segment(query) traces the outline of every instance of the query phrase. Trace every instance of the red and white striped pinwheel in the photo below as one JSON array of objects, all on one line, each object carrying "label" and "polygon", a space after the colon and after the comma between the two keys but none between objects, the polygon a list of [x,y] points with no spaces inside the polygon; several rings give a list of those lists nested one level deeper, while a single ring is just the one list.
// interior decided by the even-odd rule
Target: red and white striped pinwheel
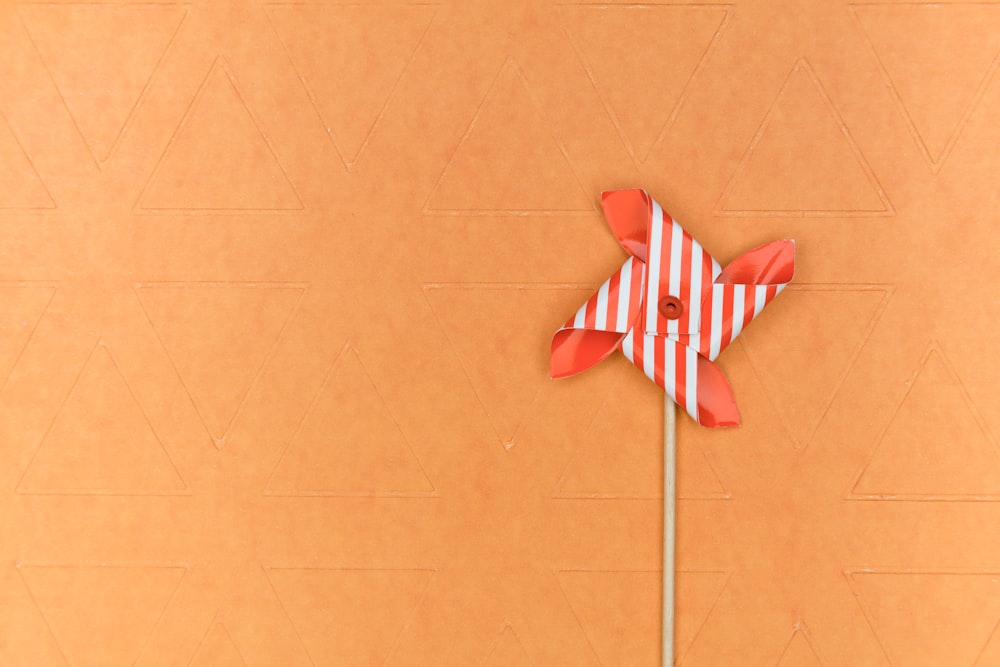
[{"label": "red and white striped pinwheel", "polygon": [[608,224],[630,257],[553,337],[551,348],[551,377],[564,378],[586,370],[618,349],[702,425],[710,427],[739,426],[740,417],[730,385],[714,360],[792,279],[794,268],[794,241],[774,241],[749,251],[723,268],[641,188],[603,192],[602,204]]}]

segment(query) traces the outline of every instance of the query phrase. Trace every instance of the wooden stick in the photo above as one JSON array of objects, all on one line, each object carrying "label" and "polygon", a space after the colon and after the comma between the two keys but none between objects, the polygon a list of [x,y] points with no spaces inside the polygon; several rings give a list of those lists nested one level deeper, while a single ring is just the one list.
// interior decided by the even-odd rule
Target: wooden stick
[{"label": "wooden stick", "polygon": [[669,395],[665,395],[664,410],[664,438],[663,535],[662,614],[663,621],[662,630],[662,667],[673,667],[674,657],[674,589],[675,527],[676,461],[676,410],[674,402]]}]

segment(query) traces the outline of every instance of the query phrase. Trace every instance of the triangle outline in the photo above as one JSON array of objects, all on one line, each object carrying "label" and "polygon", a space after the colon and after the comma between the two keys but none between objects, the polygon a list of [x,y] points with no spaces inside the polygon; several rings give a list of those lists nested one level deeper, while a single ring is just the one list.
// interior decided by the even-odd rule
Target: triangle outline
[{"label": "triangle outline", "polygon": [[[552,499],[617,499],[640,500],[663,500],[663,494],[653,495],[634,493],[610,493],[579,491],[575,492],[565,491],[563,487],[567,480],[570,468],[585,449],[578,440],[567,460],[557,480],[552,488],[551,495]],[[701,444],[696,442],[694,446],[695,450],[705,462],[707,468],[717,483],[721,493],[677,494],[677,500],[732,500],[732,495],[719,476],[717,471]],[[600,406],[592,414],[585,432],[590,433],[594,424],[608,402],[614,399],[617,393],[617,388],[623,380],[619,377]]]},{"label": "triangle outline", "polygon": [[421,286],[421,290],[433,315],[462,371],[499,444],[507,451],[513,449],[516,438],[533,412],[546,385],[540,382],[531,399],[526,405],[523,413],[509,436],[505,438],[487,407],[460,354],[457,347],[442,318],[429,296],[430,291],[452,289],[475,288],[504,290],[519,289],[591,289],[591,285],[533,283],[527,284],[499,283],[426,283]]},{"label": "triangle outline", "polygon": [[[722,582],[705,615],[700,621],[687,646],[681,647],[675,644],[674,665],[681,665],[692,647],[696,644],[700,635],[727,588],[733,573],[729,571],[719,570],[687,570],[675,569],[674,575],[682,574],[721,575]],[[567,573],[586,574],[659,574],[662,578],[662,569],[654,570],[628,570],[564,569],[554,571],[556,582],[579,627],[595,657],[600,663],[600,658],[588,634],[577,610],[571,601],[559,575]]]},{"label": "triangle outline", "polygon": [[[280,7],[293,6],[298,3],[284,2],[270,2],[265,4],[265,13],[295,73],[306,92],[312,106],[329,140],[348,173],[352,172],[367,147],[370,138],[379,124],[394,95],[399,83],[405,75],[430,29],[440,5],[408,3],[403,6],[425,8],[431,10],[427,23],[408,58],[393,81],[372,122],[354,155],[348,156],[347,151],[339,146],[332,125],[326,122],[315,95],[292,56],[288,48],[286,38],[282,36],[275,23],[273,17],[275,10]],[[313,5],[323,7],[342,7],[346,5]]]},{"label": "triangle outline", "polygon": [[[157,159],[156,164],[143,186],[133,206],[134,212],[141,214],[155,214],[159,213],[174,214],[181,212],[188,214],[235,214],[266,213],[270,215],[302,214],[306,208],[286,170],[278,158],[271,143],[257,118],[248,105],[227,62],[221,55],[217,55],[210,65],[193,98],[186,108],[181,120],[174,130],[163,151]],[[258,137],[265,147],[273,163],[283,176],[284,184],[298,205],[297,207],[277,208],[235,208],[223,207],[217,208],[200,206],[196,207],[169,207],[145,206],[143,202],[160,173],[161,169],[179,136],[188,127],[190,120],[211,80],[213,72],[220,70],[255,129]]]},{"label": "triangle outline", "polygon": [[800,622],[795,627],[774,667],[780,667],[786,656],[791,648],[796,636],[800,635],[805,641],[808,648],[816,663],[819,667],[823,667],[823,662],[820,658],[805,626]]},{"label": "triangle outline", "polygon": [[[895,216],[895,210],[871,167],[851,135],[847,127],[814,69],[805,57],[796,60],[775,96],[722,192],[713,210],[713,215],[724,216],[854,217]],[[836,125],[844,141],[854,156],[859,167],[882,205],[882,209],[862,210],[797,209],[777,210],[726,209],[726,202],[734,186],[744,175],[754,151],[766,134],[779,103],[784,97],[795,74],[800,71],[806,73],[828,113],[828,119]]]},{"label": "triangle outline", "polygon": [[[564,145],[552,132],[551,124],[541,110],[542,106],[532,91],[521,69],[511,56],[507,56],[491,82],[484,96],[477,106],[476,110],[447,162],[435,181],[421,209],[421,213],[426,215],[445,216],[515,216],[536,215],[543,216],[566,215],[588,215],[597,211],[596,205],[582,184]],[[431,208],[431,202],[449,168],[468,138],[472,133],[483,110],[491,99],[504,72],[509,69],[513,71],[523,90],[531,103],[532,109],[554,145],[559,150],[574,181],[582,195],[590,202],[590,208],[560,209],[487,209],[481,208],[465,209]]]},{"label": "triangle outline", "polygon": [[35,594],[24,575],[24,568],[44,568],[48,567],[66,569],[74,568],[87,569],[155,569],[180,570],[181,574],[167,598],[160,612],[141,643],[139,651],[134,660],[135,664],[140,661],[145,651],[146,646],[174,599],[189,570],[189,566],[182,564],[173,565],[169,564],[118,563],[98,562],[63,563],[57,562],[36,562],[18,561],[15,565],[24,587],[43,621],[59,652],[67,665],[73,665],[66,652],[64,641],[56,630],[47,614],[39,603]]},{"label": "triangle outline", "polygon": [[882,448],[884,439],[895,422],[899,412],[910,395],[931,358],[936,355],[950,377],[954,380],[969,415],[974,421],[982,434],[985,441],[995,454],[1000,458],[1000,448],[963,382],[937,340],[932,339],[924,353],[916,369],[911,375],[909,385],[897,403],[879,434],[875,445],[852,480],[849,491],[845,496],[845,500],[946,501],[959,500],[985,502],[1000,502],[1000,494],[977,494],[931,493],[914,494],[904,493],[887,493],[869,494],[858,492],[857,488],[863,479],[869,467]]},{"label": "triangle outline", "polygon": [[199,644],[188,665],[194,665],[199,658],[203,649],[212,633],[217,628],[221,629],[230,646],[231,645],[237,656],[241,661],[246,667],[247,663],[238,647],[233,640],[231,635],[223,622],[218,620],[213,619]]},{"label": "triangle outline", "polygon": [[[298,626],[294,621],[289,613],[285,602],[279,594],[271,573],[275,570],[304,570],[334,572],[393,572],[397,573],[406,572],[413,573],[420,572],[428,575],[421,591],[411,611],[411,616],[423,607],[429,594],[431,586],[437,575],[437,570],[429,568],[372,568],[354,567],[275,565],[262,565],[265,572],[266,578],[285,618],[293,630],[303,650],[312,662],[316,664]],[[386,655],[385,664],[389,664],[403,635],[408,627],[408,620],[405,618],[396,635],[390,644]]]},{"label": "triangle outline", "polygon": [[[375,498],[416,498],[441,497],[412,447],[402,428],[379,391],[371,375],[354,346],[348,341],[329,364],[319,388],[310,401],[301,419],[290,437],[263,487],[262,495],[272,497],[352,497]],[[298,442],[297,438],[303,426],[314,413],[317,408],[320,399],[341,363],[349,354],[353,354],[379,399],[384,410],[389,416],[409,454],[429,487],[427,491],[391,491],[357,492],[328,490],[276,491],[271,489],[271,484],[291,448]]]},{"label": "triangle outline", "polygon": [[711,500],[724,501],[733,499],[732,494],[722,480],[708,453],[700,442],[695,443],[696,451],[705,463],[705,466],[711,474],[713,478],[718,484],[719,492],[678,493],[677,500]]},{"label": "triangle outline", "polygon": [[882,300],[878,303],[856,346],[849,356],[844,368],[824,403],[823,408],[805,439],[800,440],[780,404],[773,396],[769,383],[764,381],[764,377],[747,349],[745,338],[736,341],[740,346],[758,383],[764,389],[763,394],[782,425],[794,448],[801,453],[806,451],[821,427],[847,379],[854,368],[861,353],[873,334],[896,290],[895,286],[890,284],[849,284],[793,283],[785,289],[790,292],[824,291],[829,292],[863,292],[880,291],[884,293]]},{"label": "triangle outline", "polygon": [[[214,446],[220,450],[226,444],[226,439],[236,422],[250,393],[272,358],[288,325],[298,310],[305,295],[308,285],[303,283],[240,281],[216,282],[209,281],[197,282],[148,281],[134,284],[133,288],[142,310],[173,370],[178,378],[206,433]],[[188,287],[192,285],[196,287],[253,288],[262,288],[297,289],[300,293],[298,299],[289,311],[272,344],[265,353],[259,366],[248,383],[221,436],[216,437],[208,425],[203,413],[187,383],[184,379],[170,350],[152,319],[140,293],[142,289],[161,287]]]},{"label": "triangle outline", "polygon": [[[996,53],[991,63],[983,75],[971,100],[950,132],[945,146],[940,155],[934,157],[901,97],[895,84],[862,21],[859,10],[870,5],[894,6],[894,3],[884,2],[880,3],[850,3],[848,6],[864,39],[871,49],[877,63],[879,71],[910,134],[934,174],[939,173],[960,137],[969,120],[979,105],[1000,65],[1000,50]],[[932,2],[911,4],[922,5],[920,4],[947,6]],[[954,3],[960,5],[974,3]]]},{"label": "triangle outline", "polygon": [[0,110],[0,133],[6,131],[28,166],[35,181],[41,189],[48,201],[50,205],[42,206],[31,206],[27,207],[7,206],[0,204],[0,211],[49,211],[59,208],[47,186],[42,179],[38,171],[23,145],[17,137],[8,121]]},{"label": "triangle outline", "polygon": [[[509,622],[505,622],[501,630],[497,635],[488,652],[480,664],[485,665],[489,663],[499,647],[505,636],[512,637],[518,648],[519,646],[521,654],[531,662],[530,658],[513,626]],[[507,633],[509,629],[509,636]]]},{"label": "triangle outline", "polygon": [[[728,586],[733,575],[733,571],[715,570],[675,570],[675,581],[677,573],[694,574],[708,574],[721,575],[723,579],[722,583],[707,612],[699,624],[690,641],[675,658],[677,664],[683,664],[683,660],[695,645],[703,630],[708,621],[711,617]],[[676,582],[675,584],[675,596],[676,594]]]},{"label": "triangle outline", "polygon": [[[635,149],[633,140],[627,136],[616,114],[602,89],[589,61],[584,55],[567,24],[565,29],[572,45],[619,136],[635,165],[644,165],[674,124],[685,102],[693,81],[699,73],[713,48],[719,40],[726,25],[731,18],[733,5],[729,3],[717,4],[651,4],[638,6],[658,8],[683,8],[722,11],[723,15],[712,36],[702,51],[695,66],[690,73],[670,111],[644,155],[640,156]],[[573,9],[624,9],[634,5],[592,5],[580,4]]]},{"label": "triangle outline", "polygon": [[[842,571],[846,582],[863,614],[871,632],[888,665],[895,665],[878,630],[876,622],[868,600],[861,590],[860,584],[856,577],[858,575],[943,575],[960,576],[964,575],[996,577],[1000,574],[1000,570],[925,570],[917,569],[900,571],[867,569]],[[1000,624],[1000,618],[984,640],[983,644],[976,656],[973,666],[979,661],[983,654],[989,646],[990,642],[997,633],[997,628]]]},{"label": "triangle outline", "polygon": [[[15,487],[15,493],[26,495],[114,496],[190,496],[192,492],[153,426],[149,418],[103,339],[98,339],[77,373],[69,390],[64,397],[41,438],[35,448]],[[177,479],[181,482],[181,489],[144,490],[128,489],[69,489],[47,488],[24,488],[24,482],[32,469],[38,455],[44,447],[50,433],[69,400],[73,396],[84,373],[93,361],[98,350],[103,350],[112,364],[113,369],[127,390],[134,406],[142,417]]]},{"label": "triangle outline", "polygon": [[55,286],[42,283],[35,284],[23,282],[7,283],[0,282],[0,290],[5,289],[45,289],[50,290],[50,295],[42,309],[32,325],[24,343],[16,354],[10,366],[6,371],[0,370],[3,374],[0,378],[0,393],[1,393],[32,339],[37,328],[47,313],[50,306],[58,290]]},{"label": "triangle outline", "polygon": [[983,646],[982,649],[976,659],[973,663],[973,667],[988,667],[987,663],[982,663],[983,657],[1000,636],[1000,619],[999,619]]},{"label": "triangle outline", "polygon": [[[76,117],[68,104],[66,96],[57,83],[50,67],[29,28],[22,7],[38,6],[55,7],[51,3],[37,2],[18,3],[18,13],[29,39],[62,103],[74,127],[82,140],[95,164],[101,169],[111,159],[135,116],[137,110],[147,95],[153,79],[159,71],[164,60],[186,20],[189,14],[189,5],[185,2],[168,3],[141,2],[128,5],[130,7],[174,7],[182,11],[178,21],[143,85],[142,89],[130,108],[129,112],[116,134],[107,154],[102,158],[97,155],[89,139],[83,132]],[[95,3],[99,6],[115,6],[109,4]]]}]

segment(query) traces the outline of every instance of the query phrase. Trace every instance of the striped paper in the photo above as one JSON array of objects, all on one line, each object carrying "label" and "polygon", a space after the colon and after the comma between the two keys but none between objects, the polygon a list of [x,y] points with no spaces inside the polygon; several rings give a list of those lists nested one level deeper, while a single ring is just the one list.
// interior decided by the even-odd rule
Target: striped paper
[{"label": "striped paper", "polygon": [[[582,372],[618,348],[694,419],[705,426],[738,426],[740,417],[729,384],[713,361],[786,286],[794,273],[794,242],[785,240],[769,243],[749,251],[724,268],[642,189],[605,192],[602,197],[608,223],[631,256],[621,266],[554,336],[552,346],[552,376],[559,378]],[[635,241],[645,227],[645,244]],[[664,299],[680,308],[664,308]]]}]

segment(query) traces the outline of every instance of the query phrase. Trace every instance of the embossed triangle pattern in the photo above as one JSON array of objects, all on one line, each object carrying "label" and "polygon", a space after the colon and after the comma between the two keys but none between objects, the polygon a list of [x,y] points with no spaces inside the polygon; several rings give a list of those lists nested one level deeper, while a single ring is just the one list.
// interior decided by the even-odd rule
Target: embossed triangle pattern
[{"label": "embossed triangle pattern", "polygon": [[0,209],[55,209],[55,204],[50,193],[42,181],[33,163],[2,116],[0,116]]},{"label": "embossed triangle pattern", "polygon": [[108,349],[101,344],[94,348],[18,484],[18,491],[23,493],[92,494],[132,494],[159,495],[185,492],[186,485]]},{"label": "embossed triangle pattern", "polygon": [[277,495],[399,495],[433,493],[433,486],[420,465],[407,441],[355,351],[348,347],[334,363],[324,384],[267,484],[267,492]]},{"label": "embossed triangle pattern", "polygon": [[538,213],[594,210],[593,200],[582,188],[564,148],[553,134],[537,101],[533,99],[524,76],[513,61],[508,60],[502,67],[438,180],[425,207],[430,212],[487,212]]},{"label": "embossed triangle pattern", "polygon": [[184,568],[159,566],[61,565],[23,565],[18,569],[38,608],[56,639],[66,661],[75,665],[131,664],[140,658],[143,647],[184,576]]},{"label": "embossed triangle pattern", "polygon": [[[302,287],[285,285],[232,284],[151,284],[141,285],[137,290],[143,307],[213,440],[221,447],[239,409],[275,345],[302,294]],[[253,336],[246,336],[247,330],[255,332]]]},{"label": "embossed triangle pattern", "polygon": [[787,289],[717,358],[743,417],[741,427],[707,430],[681,413],[677,426],[675,666],[1000,666],[1000,388],[999,303],[992,282],[1000,240],[1000,0],[752,0],[285,0],[202,2],[183,0],[28,0],[0,3],[0,665],[225,665],[661,665],[664,395],[617,351],[578,376],[549,379],[552,335],[628,256],[603,217],[602,191],[643,187],[723,264],[772,239],[795,239],[796,275]]},{"label": "embossed triangle pattern", "polygon": [[[332,140],[345,163],[350,166],[358,159],[361,152],[426,31],[433,14],[433,8],[426,5],[352,5],[289,4],[271,6],[270,17]],[[343,104],[345,89],[351,91],[352,104]]]},{"label": "embossed triangle pattern", "polygon": [[507,625],[497,640],[483,664],[490,667],[515,667],[523,665],[527,666],[532,664],[515,632],[511,627]]},{"label": "embossed triangle pattern", "polygon": [[304,569],[273,569],[267,574],[313,660],[319,664],[369,663],[382,664],[389,658],[400,634],[410,622],[430,581],[431,572],[418,570]]},{"label": "embossed triangle pattern", "polygon": [[[702,66],[728,15],[728,8],[723,5],[645,5],[639,6],[583,5],[566,12],[568,28],[587,68],[630,150],[640,162],[644,162],[668,125],[678,113],[695,75]],[[620,36],[639,27],[656,37],[648,40],[639,48],[629,48]]]},{"label": "embossed triangle pattern", "polygon": [[[787,319],[782,322],[764,321],[756,322],[741,335],[749,358],[777,411],[781,415],[798,447],[806,447],[814,435],[856,359],[861,347],[876,325],[889,295],[883,285],[839,287],[801,285],[790,287],[771,308]],[[823,355],[815,355],[815,349],[823,349]]]},{"label": "embossed triangle pattern", "polygon": [[720,212],[724,214],[839,215],[870,215],[890,212],[892,208],[875,176],[815,72],[806,60],[799,60],[792,68],[731,178],[720,201]]},{"label": "embossed triangle pattern", "polygon": [[[960,664],[975,664],[1000,618],[1000,599],[997,595],[998,574],[965,574],[933,572],[858,572],[850,575],[851,582],[885,653],[893,664],[929,666],[951,661]],[[943,636],[949,637],[947,644],[940,642]],[[974,615],[968,612],[973,608],[978,609]]]},{"label": "embossed triangle pattern", "polygon": [[790,639],[789,642],[777,664],[776,667],[822,667],[822,663],[819,659],[808,638],[802,630],[796,630]]},{"label": "embossed triangle pattern", "polygon": [[[137,108],[168,48],[188,11],[182,4],[138,4],[132,5],[101,3],[46,4],[23,3],[19,9],[33,41],[65,104],[95,160],[105,162]],[[73,25],[72,32],[65,29],[66,25]]]},{"label": "embossed triangle pattern", "polygon": [[930,348],[922,363],[855,484],[852,494],[862,497],[919,498],[973,498],[993,495],[1000,480],[1000,454],[971,401],[961,381],[939,349]]},{"label": "embossed triangle pattern", "polygon": [[[854,9],[905,120],[925,157],[935,170],[939,169],[977,105],[1000,60],[1000,37],[994,27],[1000,19],[1000,6],[990,3],[909,3],[901,5],[882,4],[858,5]],[[941,59],[939,49],[945,49],[951,57]]]},{"label": "embossed triangle pattern", "polygon": [[[219,60],[210,69],[188,112],[169,143],[138,203],[140,210],[244,211],[248,210],[277,211],[302,209],[303,205],[266,137],[238,89],[234,80]],[[203,147],[208,143],[217,149],[206,152]]]},{"label": "embossed triangle pattern", "polygon": [[234,643],[228,631],[222,623],[215,623],[199,647],[191,664],[194,667],[206,666],[231,667],[242,667],[247,664]]},{"label": "embossed triangle pattern", "polygon": [[[571,289],[556,290],[542,289],[525,289],[503,284],[487,286],[443,285],[425,288],[428,300],[441,325],[500,441],[504,443],[515,442],[519,429],[530,416],[534,404],[548,387],[547,372],[547,349],[535,343],[548,337],[553,326],[558,327],[560,319],[552,314],[565,310],[566,299],[585,295],[587,290]],[[481,357],[483,345],[492,349],[492,359],[504,359],[504,364],[492,363]],[[519,336],[517,330],[527,326],[535,333],[532,338]]]}]

